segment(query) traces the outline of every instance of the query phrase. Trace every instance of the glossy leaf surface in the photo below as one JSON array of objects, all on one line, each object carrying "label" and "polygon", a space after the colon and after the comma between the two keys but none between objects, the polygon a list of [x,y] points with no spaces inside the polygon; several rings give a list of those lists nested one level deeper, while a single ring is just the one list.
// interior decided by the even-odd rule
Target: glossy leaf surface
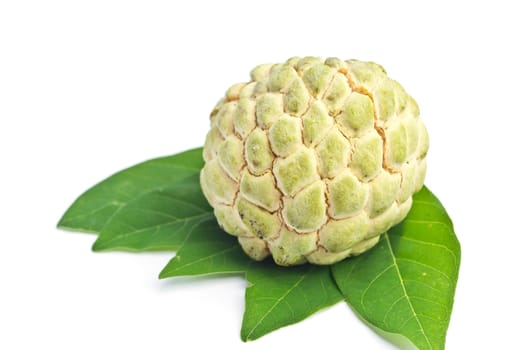
[{"label": "glossy leaf surface", "polygon": [[460,261],[460,246],[454,232],[452,223],[441,203],[428,189],[424,188],[414,196],[414,204],[406,219],[401,223],[384,234],[375,248],[357,257],[340,262],[332,267],[333,276],[346,300],[357,313],[367,321],[384,331],[405,336],[420,349],[443,349],[452,308]]}]

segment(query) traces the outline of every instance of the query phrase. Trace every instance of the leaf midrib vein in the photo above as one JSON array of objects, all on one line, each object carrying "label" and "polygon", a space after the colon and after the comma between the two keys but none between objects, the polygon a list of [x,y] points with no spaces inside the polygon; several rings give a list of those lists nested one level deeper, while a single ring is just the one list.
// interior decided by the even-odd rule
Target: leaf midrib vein
[{"label": "leaf midrib vein", "polygon": [[[137,206],[130,209],[146,213],[153,213],[157,215],[162,216],[173,219],[179,219],[179,220],[184,218],[186,217],[178,217],[169,213],[170,212],[163,212],[159,210],[146,208]],[[187,205],[190,208],[199,213],[188,217],[194,217],[197,215],[202,215],[209,212],[208,210],[201,208],[198,207],[190,203],[185,203],[185,202],[181,200],[177,200],[173,202]]]},{"label": "leaf midrib vein", "polygon": [[68,222],[66,221],[73,221],[79,218],[84,217],[90,216],[109,207],[113,207],[112,206],[116,207],[115,210],[116,210],[125,204],[121,202],[112,202],[105,204],[102,206],[96,208],[87,213],[78,214],[76,215],[70,216],[65,219],[66,223]]},{"label": "leaf midrib vein", "polygon": [[194,203],[193,203],[188,200],[186,200],[174,197],[162,192],[158,192],[159,197],[166,199],[175,203],[179,203],[182,205],[190,207],[201,212],[204,212],[209,211],[205,208],[203,208]]},{"label": "leaf midrib vein", "polygon": [[[171,225],[180,222],[187,223],[190,221],[212,216],[214,213],[206,212],[201,214],[176,220],[169,221],[164,223],[152,226],[145,227],[137,230],[117,235],[111,239],[105,242],[106,245],[118,239],[122,239],[131,236],[142,233],[147,230],[154,229],[158,230],[162,227]],[[187,239],[187,236],[183,242],[184,244]]]},{"label": "leaf midrib vein", "polygon": [[412,314],[416,321],[420,330],[421,330],[423,336],[428,345],[433,348],[432,344],[431,344],[425,331],[423,328],[421,323],[417,315],[410,299],[407,292],[406,287],[403,281],[403,279],[392,248],[389,235],[386,232],[385,237],[388,248],[392,258],[393,265],[401,285],[403,293],[406,299]]},{"label": "leaf midrib vein", "polygon": [[[233,246],[228,248],[227,248],[210,255],[207,256],[193,261],[189,263],[179,266],[171,270],[168,270],[168,273],[172,273],[179,270],[203,261],[209,259],[210,259],[221,254],[224,254],[230,251],[234,250],[238,248],[237,246]],[[181,249],[179,249],[177,253],[177,254],[181,255]],[[220,273],[225,271],[216,271],[218,272],[213,272],[216,273]],[[184,254],[183,251],[182,254]]]},{"label": "leaf midrib vein", "polygon": [[[66,219],[72,221],[84,217],[92,215],[97,212],[111,206],[115,206],[115,212],[119,212],[119,209],[129,204],[133,199],[129,197],[129,193],[121,192],[121,195],[128,198],[122,198],[117,202],[113,201],[109,203],[104,204],[99,207],[94,208],[91,212],[87,213],[82,213],[71,216]],[[163,184],[162,186],[156,186],[147,190],[143,191],[139,191],[136,195],[136,197],[141,196],[149,192],[149,190],[153,191],[167,187]],[[189,173],[188,175],[184,175],[180,177],[180,179],[174,181],[174,183],[181,182],[186,179],[194,175],[194,173]],[[127,173],[126,176],[135,176],[143,178],[148,177],[148,176],[141,175],[133,172],[134,173]],[[117,193],[121,191],[116,186],[113,186],[110,190],[106,190],[110,192]],[[105,189],[104,187],[108,186],[107,183],[101,183],[94,186],[100,186]],[[102,226],[104,226],[110,220],[108,219]],[[185,168],[184,169],[198,170],[199,169]],[[110,181],[108,179],[104,181]],[[176,168],[180,167],[174,166]]]},{"label": "leaf midrib vein", "polygon": [[250,332],[248,333],[246,338],[249,339],[255,330],[263,321],[283,299],[287,297],[291,292],[294,289],[305,279],[308,273],[308,272],[301,275],[301,276],[294,285],[293,285],[279,298],[275,299],[275,302],[259,320],[252,328]]}]

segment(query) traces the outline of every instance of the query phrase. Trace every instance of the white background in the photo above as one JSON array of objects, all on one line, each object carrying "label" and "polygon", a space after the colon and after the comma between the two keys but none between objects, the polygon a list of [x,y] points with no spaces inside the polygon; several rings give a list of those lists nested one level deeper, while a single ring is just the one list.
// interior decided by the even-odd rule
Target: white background
[{"label": "white background", "polygon": [[278,62],[297,55],[333,56],[377,61],[417,99],[431,138],[427,185],[442,201],[453,220],[464,252],[446,349],[525,349],[522,317],[525,310],[523,279],[525,231],[523,165],[525,114],[525,56],[522,50],[525,30],[520,2],[494,1],[451,2],[361,1],[110,1],[0,1],[0,349],[168,349],[216,347],[232,349],[331,348],[390,349],[394,347],[363,325],[344,303],[322,311],[307,320],[246,344],[239,338],[245,283],[241,277],[185,279],[158,282],[156,276],[172,254],[91,253],[90,248],[95,236],[56,230],[56,223],[72,201],[87,188],[116,171],[150,158],[171,154],[202,145],[208,126],[208,113],[230,84],[248,79],[248,71],[258,63]]}]

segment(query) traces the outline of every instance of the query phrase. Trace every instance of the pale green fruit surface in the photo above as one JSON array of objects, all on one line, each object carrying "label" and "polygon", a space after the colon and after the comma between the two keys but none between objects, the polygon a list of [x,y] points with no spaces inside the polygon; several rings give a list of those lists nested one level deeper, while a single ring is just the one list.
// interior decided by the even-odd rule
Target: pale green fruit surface
[{"label": "pale green fruit surface", "polygon": [[251,81],[232,85],[211,113],[211,127],[204,146],[205,165],[201,172],[201,186],[222,228],[230,234],[237,236],[244,251],[253,259],[261,260],[271,255],[277,264],[286,266],[306,263],[331,264],[374,247],[382,233],[403,220],[412,205],[412,195],[422,187],[426,170],[425,158],[428,148],[428,135],[420,118],[417,104],[397,82],[388,78],[384,69],[379,64],[354,60],[343,61],[336,58],[322,59],[306,57],[289,59],[286,63],[259,65],[251,71]]}]

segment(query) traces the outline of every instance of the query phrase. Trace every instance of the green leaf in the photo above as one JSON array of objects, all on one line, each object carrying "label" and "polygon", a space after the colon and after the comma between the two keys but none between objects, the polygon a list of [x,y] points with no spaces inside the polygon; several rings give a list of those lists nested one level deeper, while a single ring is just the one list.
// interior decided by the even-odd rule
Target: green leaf
[{"label": "green leaf", "polygon": [[155,189],[132,200],[115,213],[102,229],[98,238],[92,247],[95,251],[120,249],[134,251],[159,250],[175,250],[188,239],[194,231],[211,232],[216,226],[215,219],[212,211],[200,189],[198,174],[193,174],[176,182],[168,187]]},{"label": "green leaf", "polygon": [[235,238],[222,231],[217,224],[212,211],[201,191],[199,181],[199,172],[202,165],[201,150],[197,149],[174,156],[156,159],[139,164],[116,174],[103,181],[79,197],[60,221],[59,227],[100,233],[93,247],[94,251],[113,250],[142,251],[157,250],[178,250],[177,254],[161,273],[160,278],[226,273],[244,273],[252,284],[246,291],[246,309],[242,331],[243,340],[255,339],[276,329],[302,320],[321,308],[334,304],[343,299],[332,279],[328,268],[315,266],[292,268],[278,267],[270,261],[265,263],[255,262],[246,256]]},{"label": "green leaf", "polygon": [[177,254],[165,267],[160,273],[159,278],[164,278],[184,276],[191,276],[234,273],[244,273],[253,262],[242,250],[236,238],[227,234],[223,231],[215,223],[215,227],[210,230],[195,231],[180,249],[178,249]]},{"label": "green leaf", "polygon": [[460,246],[454,232],[452,223],[441,203],[428,189],[424,188],[414,196],[414,203],[410,212],[404,221],[383,235],[377,246],[362,255],[343,261],[331,267],[333,275],[340,290],[351,307],[368,322],[384,331],[401,335],[407,338],[420,349],[443,349],[448,326],[452,309],[460,262]]},{"label": "green leaf", "polygon": [[331,276],[329,267],[324,266],[306,265],[295,267],[280,267],[276,265],[269,259],[263,262],[256,262],[247,257],[240,247],[235,238],[217,229],[216,232],[196,232],[191,235],[175,256],[161,272],[160,278],[231,273],[245,273],[247,281],[252,284],[246,289],[245,300],[246,305],[241,332],[241,338],[245,341],[256,339],[279,328],[299,322],[319,310],[341,301],[342,297]]},{"label": "green leaf", "polygon": [[202,148],[197,148],[176,155],[150,160],[116,173],[88,190],[77,199],[66,212],[58,223],[59,228],[88,232],[98,233],[117,211],[139,196],[155,189],[163,188],[181,179],[198,173],[203,166],[202,153]]},{"label": "green leaf", "polygon": [[220,229],[200,188],[199,173],[203,165],[201,148],[176,155],[147,161],[120,172],[99,183],[78,198],[59,221],[60,228],[100,233],[93,250],[126,250],[130,251],[169,250],[178,251],[176,255],[160,273],[160,278],[216,274],[244,274],[249,282],[245,296],[246,305],[240,337],[245,341],[256,339],[281,327],[301,321],[318,310],[339,302],[344,296],[349,304],[368,322],[382,331],[405,336],[421,349],[442,349],[450,317],[460,258],[460,248],[450,220],[441,204],[426,188],[414,196],[414,204],[406,220],[386,233],[375,248],[360,256],[345,260],[331,267],[308,265],[287,268],[277,266],[269,259],[263,262],[255,262],[245,255],[236,239]]},{"label": "green leaf", "polygon": [[281,327],[299,322],[321,309],[335,304],[343,299],[330,274],[330,269],[326,266],[305,265],[293,267],[280,267],[270,262],[251,264],[247,272],[247,280],[253,284],[246,289],[245,302],[246,306],[242,324],[241,337],[243,341],[254,340]]}]

